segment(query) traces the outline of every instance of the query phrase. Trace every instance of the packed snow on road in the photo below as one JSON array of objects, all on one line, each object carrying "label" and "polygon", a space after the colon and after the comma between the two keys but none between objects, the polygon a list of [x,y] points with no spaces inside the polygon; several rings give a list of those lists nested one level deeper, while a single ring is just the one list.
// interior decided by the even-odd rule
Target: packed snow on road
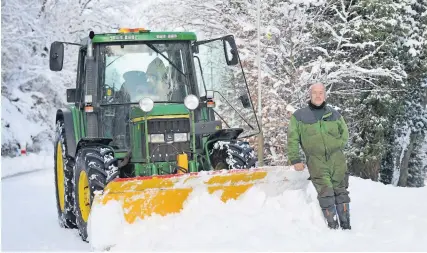
[{"label": "packed snow on road", "polygon": [[112,204],[93,210],[90,227],[90,243],[82,242],[76,229],[61,229],[57,222],[53,167],[53,157],[47,154],[38,156],[32,155],[14,158],[2,158],[2,251],[91,251],[95,250],[124,251],[255,251],[421,251],[427,251],[427,234],[424,230],[427,226],[427,200],[427,187],[419,188],[406,188],[396,187],[354,177],[350,177],[351,215],[352,231],[329,230],[323,220],[323,216],[319,207],[314,188],[308,179],[308,172],[296,172],[284,166],[289,181],[283,181],[286,186],[266,190],[254,188],[241,197],[238,201],[230,201],[226,204],[221,203],[217,196],[201,192],[189,200],[180,214],[170,215],[166,217],[156,216],[129,225],[124,222],[119,205]]}]

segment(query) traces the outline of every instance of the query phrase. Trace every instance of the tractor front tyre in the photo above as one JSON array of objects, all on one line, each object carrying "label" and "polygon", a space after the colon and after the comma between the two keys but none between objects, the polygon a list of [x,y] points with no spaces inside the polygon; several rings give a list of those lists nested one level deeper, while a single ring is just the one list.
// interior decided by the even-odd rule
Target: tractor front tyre
[{"label": "tractor front tyre", "polygon": [[54,165],[55,183],[56,203],[58,216],[58,220],[61,227],[66,228],[76,228],[76,218],[73,211],[73,187],[72,183],[73,175],[73,159],[67,156],[67,145],[65,135],[65,130],[64,121],[60,118],[56,123],[56,131],[54,151]]},{"label": "tractor front tyre", "polygon": [[214,170],[231,169],[247,169],[254,168],[258,159],[257,158],[253,149],[249,145],[248,143],[236,140],[229,141],[221,141],[215,142],[210,153],[210,158],[211,164]]},{"label": "tractor front tyre", "polygon": [[118,165],[117,167],[118,161],[114,157],[113,150],[107,146],[100,145],[81,148],[77,153],[74,171],[74,190],[75,194],[74,203],[74,208],[77,226],[79,233],[83,241],[88,241],[87,224],[89,218],[91,207],[94,197],[94,193],[98,191],[102,193],[107,183],[119,176]]}]

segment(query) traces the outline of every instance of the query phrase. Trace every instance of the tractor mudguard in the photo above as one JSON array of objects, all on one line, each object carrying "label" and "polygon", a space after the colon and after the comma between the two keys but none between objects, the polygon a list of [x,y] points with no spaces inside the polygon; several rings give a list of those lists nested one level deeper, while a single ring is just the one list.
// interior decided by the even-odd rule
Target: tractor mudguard
[{"label": "tractor mudguard", "polygon": [[68,108],[62,108],[57,110],[55,123],[61,116],[64,120],[65,134],[67,146],[68,156],[75,157],[76,151],[76,140],[72,113],[70,109]]},{"label": "tractor mudguard", "polygon": [[232,140],[237,139],[237,138],[243,131],[243,129],[241,128],[230,128],[226,129],[222,129],[218,130],[213,134],[209,136],[208,141],[215,139],[225,139]]},{"label": "tractor mudguard", "polygon": [[229,129],[224,129],[218,130],[214,133],[209,136],[206,142],[206,145],[205,150],[206,148],[209,150],[211,149],[216,141],[217,140],[235,140],[243,131],[243,129],[241,128],[227,128]]},{"label": "tractor mudguard", "polygon": [[78,143],[76,148],[76,152],[81,148],[89,144],[89,145],[96,144],[109,145],[109,144],[112,140],[112,138],[99,138],[101,137],[95,138],[91,138],[85,137],[87,138],[82,138]]}]

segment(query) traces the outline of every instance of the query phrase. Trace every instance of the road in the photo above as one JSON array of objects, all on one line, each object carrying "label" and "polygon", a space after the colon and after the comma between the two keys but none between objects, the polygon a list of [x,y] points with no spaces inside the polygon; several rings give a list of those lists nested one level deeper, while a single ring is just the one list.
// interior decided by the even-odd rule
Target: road
[{"label": "road", "polygon": [[52,169],[36,169],[8,176],[2,178],[2,220],[1,247],[2,251],[91,251],[90,245],[80,240],[77,230],[73,229],[65,229],[60,227],[57,222],[54,181],[53,173]]}]

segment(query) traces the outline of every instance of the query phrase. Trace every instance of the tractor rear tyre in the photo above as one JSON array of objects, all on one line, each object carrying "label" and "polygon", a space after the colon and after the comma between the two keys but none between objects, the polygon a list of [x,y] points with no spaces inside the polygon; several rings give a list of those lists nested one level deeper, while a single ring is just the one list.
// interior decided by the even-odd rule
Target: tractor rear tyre
[{"label": "tractor rear tyre", "polygon": [[74,190],[75,194],[74,203],[74,208],[77,226],[79,233],[83,241],[88,241],[87,225],[94,196],[95,191],[102,192],[108,183],[119,176],[118,166],[117,168],[118,161],[114,157],[113,151],[110,147],[101,145],[100,145],[81,148],[76,155],[76,162],[74,170]]},{"label": "tractor rear tyre", "polygon": [[210,153],[210,158],[211,164],[214,170],[231,169],[245,169],[254,168],[258,159],[257,158],[253,149],[250,147],[248,143],[236,140],[229,141],[219,141],[214,144]]},{"label": "tractor rear tyre", "polygon": [[76,218],[73,212],[73,188],[72,184],[73,174],[73,164],[74,162],[72,158],[67,156],[68,150],[65,135],[65,130],[64,121],[60,118],[56,123],[56,130],[54,154],[54,165],[55,183],[56,203],[58,216],[58,220],[61,227],[66,228],[76,228]]}]

